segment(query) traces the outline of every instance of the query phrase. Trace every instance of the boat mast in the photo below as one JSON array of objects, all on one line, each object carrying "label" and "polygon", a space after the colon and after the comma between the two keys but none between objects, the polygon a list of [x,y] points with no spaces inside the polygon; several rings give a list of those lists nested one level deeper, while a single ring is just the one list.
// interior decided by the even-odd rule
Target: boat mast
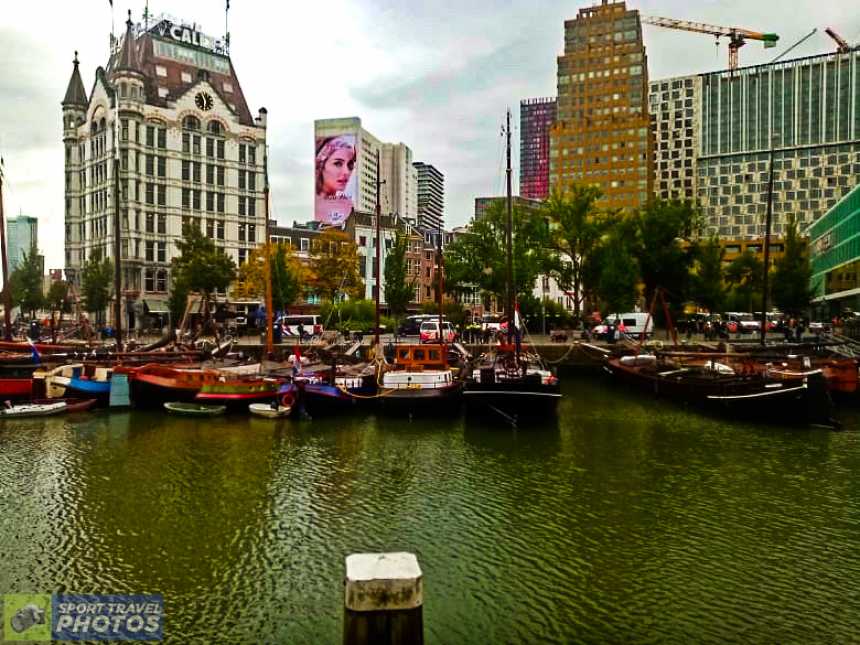
[{"label": "boat mast", "polygon": [[437,253],[436,253],[438,297],[438,309],[439,331],[438,339],[440,343],[444,343],[443,338],[443,291],[444,287],[443,268],[442,239],[443,232],[442,225],[440,220],[437,237]]},{"label": "boat mast", "polygon": [[376,206],[375,210],[376,228],[376,243],[375,266],[376,271],[375,288],[375,337],[376,351],[379,352],[380,342],[380,309],[381,275],[381,215],[380,192],[381,185],[380,172],[380,160],[379,151],[377,148],[376,153]]},{"label": "boat mast", "polygon": [[7,342],[12,340],[11,327],[11,310],[12,306],[7,257],[6,236],[6,230],[3,207],[3,165],[2,158],[0,158],[0,256],[2,256],[3,288],[4,324],[4,338]]},{"label": "boat mast", "polygon": [[[114,310],[114,333],[116,341],[116,352],[122,352],[122,300],[121,277],[122,273],[121,260],[121,223],[120,200],[120,163],[119,140],[119,130],[121,123],[119,117],[119,93],[115,92],[114,97],[115,105],[113,131],[113,173],[114,179],[113,186],[114,216],[113,220],[114,236],[114,291],[115,295]],[[131,27],[129,26],[129,35]]]},{"label": "boat mast", "polygon": [[507,288],[506,317],[508,322],[507,335],[507,341],[510,346],[512,340],[514,317],[514,303],[512,240],[513,219],[512,214],[512,186],[511,149],[511,113],[509,108],[506,115],[506,159],[507,163],[506,170],[506,209],[507,213],[506,240],[507,272],[506,276]]},{"label": "boat mast", "polygon": [[266,151],[264,154],[264,182],[265,220],[265,277],[266,321],[266,354],[267,358],[272,359],[273,355],[273,309],[271,259],[270,232],[270,191],[268,171],[268,154],[266,145]]}]

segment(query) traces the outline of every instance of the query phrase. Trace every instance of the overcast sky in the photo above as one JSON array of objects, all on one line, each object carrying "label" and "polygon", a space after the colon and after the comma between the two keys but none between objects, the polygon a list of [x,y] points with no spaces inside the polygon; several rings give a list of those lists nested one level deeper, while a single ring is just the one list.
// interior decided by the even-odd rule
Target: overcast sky
[{"label": "overcast sky", "polygon": [[[269,110],[270,173],[275,217],[283,224],[313,219],[313,120],[358,115],[367,129],[383,140],[409,144],[416,160],[433,164],[444,173],[446,184],[446,227],[464,224],[472,214],[474,197],[503,192],[503,151],[500,129],[507,106],[514,110],[514,139],[518,140],[518,104],[524,98],[555,95],[556,56],[563,51],[563,21],[593,2],[516,0],[439,0],[424,3],[413,0],[329,0],[317,3],[232,0],[230,14],[232,59],[252,114],[263,105]],[[52,0],[45,2],[3,0],[0,24],[0,151],[6,162],[5,213],[37,215],[40,222],[40,246],[49,268],[63,264],[63,155],[60,105],[72,68],[73,50],[79,50],[85,88],[90,92],[96,66],[106,64],[112,11],[107,0]],[[823,30],[830,25],[852,42],[860,41],[860,15],[853,0],[642,0],[627,3],[642,13],[775,32],[781,36],[780,48],[765,50],[754,41],[741,50],[741,65],[766,62],[818,26],[819,32],[791,53],[791,58],[835,49]],[[722,69],[728,64],[725,42],[718,48],[709,36],[645,26],[650,79]],[[217,0],[149,0],[152,14],[163,12],[199,24],[208,35],[221,36],[224,31],[224,3]],[[139,21],[145,1],[115,0],[116,30],[121,32],[128,8]]]}]

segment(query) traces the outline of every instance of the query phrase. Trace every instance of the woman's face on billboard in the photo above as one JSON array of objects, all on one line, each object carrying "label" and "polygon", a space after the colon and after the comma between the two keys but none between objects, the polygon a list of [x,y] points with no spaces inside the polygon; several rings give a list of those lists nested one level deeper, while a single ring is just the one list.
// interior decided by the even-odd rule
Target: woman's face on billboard
[{"label": "woman's face on billboard", "polygon": [[353,171],[355,162],[354,157],[354,150],[351,148],[339,148],[328,159],[323,168],[322,174],[323,183],[322,181],[323,192],[327,195],[331,195],[345,190]]}]

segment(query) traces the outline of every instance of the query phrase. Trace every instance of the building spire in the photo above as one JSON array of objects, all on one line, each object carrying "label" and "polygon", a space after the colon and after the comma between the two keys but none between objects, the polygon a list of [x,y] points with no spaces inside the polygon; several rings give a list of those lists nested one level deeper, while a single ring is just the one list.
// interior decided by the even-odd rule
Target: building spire
[{"label": "building spire", "polygon": [[76,50],[73,62],[73,71],[69,81],[67,89],[62,104],[64,106],[79,106],[86,107],[88,102],[86,94],[79,71],[79,66],[78,53]]},{"label": "building spire", "polygon": [[126,25],[126,32],[119,58],[115,71],[128,71],[140,74],[141,72],[138,61],[133,30],[133,23],[131,19],[131,10],[129,10]]}]

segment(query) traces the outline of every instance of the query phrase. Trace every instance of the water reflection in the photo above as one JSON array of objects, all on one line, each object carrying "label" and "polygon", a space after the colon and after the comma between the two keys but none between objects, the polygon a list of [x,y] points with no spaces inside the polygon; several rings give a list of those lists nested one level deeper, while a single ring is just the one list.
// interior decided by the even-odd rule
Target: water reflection
[{"label": "water reflection", "polygon": [[234,642],[330,642],[339,639],[344,554],[357,551],[406,550],[417,552],[427,579],[426,626],[430,642],[791,640],[848,641],[860,627],[856,554],[860,541],[860,434],[733,424],[612,388],[591,378],[568,377],[558,422],[514,429],[494,419],[413,420],[369,414],[304,422],[235,417],[201,421],[136,411],[5,422],[0,431],[0,591],[157,592],[165,595],[169,615],[168,642],[228,640]]}]

